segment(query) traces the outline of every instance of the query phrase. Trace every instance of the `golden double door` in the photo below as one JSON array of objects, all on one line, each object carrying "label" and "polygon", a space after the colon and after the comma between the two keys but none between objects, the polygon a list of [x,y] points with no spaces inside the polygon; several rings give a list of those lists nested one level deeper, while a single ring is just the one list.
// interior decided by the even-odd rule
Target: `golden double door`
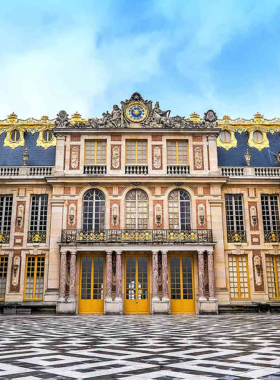
[{"label": "golden double door", "polygon": [[193,258],[189,256],[174,255],[169,257],[169,276],[170,290],[171,311],[172,313],[183,314],[195,313],[194,287],[193,264]]},{"label": "golden double door", "polygon": [[125,285],[124,306],[124,310],[125,314],[149,314],[149,305],[150,301],[149,292],[149,279],[148,256],[132,256],[128,255],[130,256],[125,256]]},{"label": "golden double door", "polygon": [[79,313],[84,314],[103,314],[104,312],[105,281],[105,256],[99,255],[86,255],[81,257],[80,287]]}]

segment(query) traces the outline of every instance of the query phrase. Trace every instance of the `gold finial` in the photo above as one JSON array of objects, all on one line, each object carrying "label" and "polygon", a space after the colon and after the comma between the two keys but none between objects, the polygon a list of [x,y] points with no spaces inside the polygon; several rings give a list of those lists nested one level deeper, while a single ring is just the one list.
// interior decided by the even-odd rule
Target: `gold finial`
[{"label": "gold finial", "polygon": [[223,118],[224,122],[227,123],[229,122],[230,118],[228,115],[224,115]]},{"label": "gold finial", "polygon": [[260,123],[264,121],[264,119],[263,115],[261,115],[258,111],[254,116],[254,122],[256,123]]},{"label": "gold finial", "polygon": [[82,120],[81,114],[80,113],[76,111],[72,116],[71,118],[71,122],[75,122],[74,123]]},{"label": "gold finial", "polygon": [[190,116],[189,120],[195,123],[199,122],[201,120],[199,115],[195,112],[193,112]]},{"label": "gold finial", "polygon": [[17,121],[17,116],[13,111],[9,116],[8,114],[7,122],[9,123],[13,123]]},{"label": "gold finial", "polygon": [[42,116],[41,121],[42,119],[42,122],[46,123],[48,121],[49,117],[47,116]]}]

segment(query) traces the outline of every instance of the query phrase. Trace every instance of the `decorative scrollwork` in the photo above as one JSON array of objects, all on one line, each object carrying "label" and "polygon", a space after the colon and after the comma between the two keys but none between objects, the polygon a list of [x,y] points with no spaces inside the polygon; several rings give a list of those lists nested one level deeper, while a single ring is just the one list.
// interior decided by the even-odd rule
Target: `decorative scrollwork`
[{"label": "decorative scrollwork", "polygon": [[227,234],[227,241],[230,243],[243,243],[247,242],[246,233],[245,231],[228,231]]},{"label": "decorative scrollwork", "polygon": [[8,232],[0,232],[0,244],[8,244],[10,239],[10,233]]},{"label": "decorative scrollwork", "polygon": [[203,243],[209,243],[213,242],[212,234],[212,230],[134,230],[127,229],[115,230],[102,230],[98,231],[90,230],[71,230],[62,230],[61,242],[66,244],[75,243],[90,243],[95,244],[104,243],[113,244],[117,243],[126,244],[173,244],[196,243],[196,244]]},{"label": "decorative scrollwork", "polygon": [[265,231],[264,234],[265,242],[268,243],[279,243],[280,241],[280,231]]},{"label": "decorative scrollwork", "polygon": [[28,234],[27,242],[30,243],[45,243],[46,241],[46,232],[44,231],[29,231]]}]

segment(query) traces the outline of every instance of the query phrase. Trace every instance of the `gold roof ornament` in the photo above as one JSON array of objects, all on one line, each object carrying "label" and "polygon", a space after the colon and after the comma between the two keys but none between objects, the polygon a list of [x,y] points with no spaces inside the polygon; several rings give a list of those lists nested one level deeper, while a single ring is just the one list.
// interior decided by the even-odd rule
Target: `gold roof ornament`
[{"label": "gold roof ornament", "polygon": [[264,118],[263,115],[261,115],[258,111],[254,116],[254,123],[258,123],[256,124],[262,123],[264,122]]},{"label": "gold roof ornament", "polygon": [[7,123],[13,123],[17,122],[18,118],[17,120],[17,116],[13,111],[9,116],[8,114]]},{"label": "gold roof ornament", "polygon": [[72,116],[71,119],[71,123],[81,122],[83,120],[80,113],[76,111]]},{"label": "gold roof ornament", "polygon": [[189,120],[193,122],[194,123],[199,123],[197,122],[201,121],[200,117],[196,112],[192,112],[194,113],[191,113]]},{"label": "gold roof ornament", "polygon": [[244,157],[246,161],[247,166],[250,166],[251,155],[248,147],[245,153]]},{"label": "gold roof ornament", "polygon": [[223,119],[224,123],[227,123],[225,124],[229,123],[230,117],[226,115],[224,115],[222,121]]},{"label": "gold roof ornament", "polygon": [[44,124],[45,123],[49,120],[49,117],[47,116],[42,116],[41,120]]}]

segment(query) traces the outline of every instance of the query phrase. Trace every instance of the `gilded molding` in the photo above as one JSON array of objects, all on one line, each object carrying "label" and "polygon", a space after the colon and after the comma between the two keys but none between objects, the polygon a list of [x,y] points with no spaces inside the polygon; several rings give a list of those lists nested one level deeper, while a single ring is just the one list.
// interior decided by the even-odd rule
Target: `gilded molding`
[{"label": "gilded molding", "polygon": [[39,136],[36,143],[36,146],[40,147],[44,147],[42,148],[47,149],[52,146],[56,146],[56,137],[53,135],[51,140],[49,141],[45,141],[43,137],[43,135],[45,131],[44,130],[39,132]]},{"label": "gilded molding", "polygon": [[220,147],[226,149],[227,151],[232,148],[236,148],[237,146],[237,139],[236,139],[234,131],[227,128],[223,129],[226,130],[228,130],[230,132],[231,136],[231,138],[229,142],[224,142],[221,140],[221,136],[219,135],[217,139],[217,147]]},{"label": "gilded molding", "polygon": [[[262,142],[258,143],[254,141],[253,135],[255,131],[251,131],[249,132],[249,136],[248,143],[249,147],[255,148],[259,150],[260,151],[265,148],[268,148],[269,146],[269,141],[266,133],[262,131],[262,138],[263,136]],[[261,129],[256,129],[259,130],[261,131]]]},{"label": "gilded molding", "polygon": [[[13,149],[17,148],[18,147],[24,146],[25,142],[24,137],[24,132],[19,128],[12,128],[7,134],[3,144],[4,147],[9,147]],[[11,137],[11,134],[13,130],[17,130],[19,133],[19,138],[17,141],[13,141]]]}]

